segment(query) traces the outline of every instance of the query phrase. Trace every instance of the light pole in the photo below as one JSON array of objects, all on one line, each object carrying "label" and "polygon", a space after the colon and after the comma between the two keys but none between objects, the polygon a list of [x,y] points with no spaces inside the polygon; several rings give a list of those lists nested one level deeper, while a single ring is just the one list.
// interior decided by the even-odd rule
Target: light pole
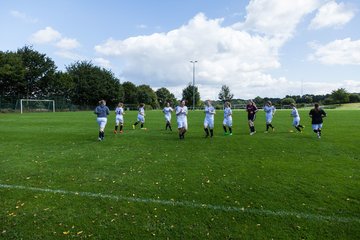
[{"label": "light pole", "polygon": [[199,61],[195,60],[194,61],[190,61],[193,65],[193,110],[195,110],[195,64]]}]

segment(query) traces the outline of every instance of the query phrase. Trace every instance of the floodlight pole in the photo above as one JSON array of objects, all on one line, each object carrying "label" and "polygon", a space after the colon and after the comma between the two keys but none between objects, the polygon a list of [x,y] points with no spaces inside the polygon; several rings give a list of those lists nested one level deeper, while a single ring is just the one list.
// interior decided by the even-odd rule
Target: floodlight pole
[{"label": "floodlight pole", "polygon": [[193,110],[195,110],[195,64],[199,61],[195,60],[194,61],[190,61],[193,65]]}]

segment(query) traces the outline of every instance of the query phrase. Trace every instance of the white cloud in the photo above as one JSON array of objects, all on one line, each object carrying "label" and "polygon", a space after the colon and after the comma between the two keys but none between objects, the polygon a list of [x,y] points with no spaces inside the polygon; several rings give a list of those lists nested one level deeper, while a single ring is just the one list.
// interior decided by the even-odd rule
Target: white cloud
[{"label": "white cloud", "polygon": [[286,40],[293,35],[294,32],[297,25],[305,15],[317,9],[324,0],[290,0],[251,0],[247,8],[246,22],[234,24],[234,28],[241,30],[249,30],[272,36],[276,36],[281,39]]},{"label": "white cloud", "polygon": [[[120,40],[111,38],[93,47],[99,56],[111,56],[120,63],[122,81],[126,80],[138,84],[148,84],[154,88],[165,87],[174,93],[177,98],[181,97],[182,90],[192,81],[192,65],[189,60],[197,60],[195,77],[202,99],[217,99],[222,84],[229,85],[236,98],[252,98],[259,96],[283,97],[288,94],[301,94],[301,83],[292,81],[284,77],[275,78],[266,72],[282,67],[279,60],[279,51],[285,42],[291,38],[297,26],[304,16],[314,11],[327,0],[296,0],[292,1],[284,0],[251,0],[247,9],[247,14],[245,22],[227,26],[222,26],[223,19],[209,19],[202,13],[198,14],[186,24],[176,29],[166,32],[132,37]],[[322,83],[311,83],[317,86],[325,85]],[[340,85],[338,83],[333,85],[329,84],[327,86],[332,87]],[[336,88],[326,89],[330,91]],[[310,89],[310,93],[316,90]]]},{"label": "white cloud", "polygon": [[45,29],[42,29],[33,34],[30,39],[31,43],[40,44],[51,43],[56,41],[60,39],[61,38],[61,34],[57,31],[50,27],[46,27]]},{"label": "white cloud", "polygon": [[67,50],[59,50],[61,51],[56,51],[55,54],[56,55],[66,59],[69,59],[75,61],[87,60],[87,57],[81,55]]},{"label": "white cloud", "polygon": [[81,45],[80,44],[76,39],[68,38],[63,38],[55,44],[57,45],[56,46],[61,49],[66,49],[68,50],[77,48]]},{"label": "white cloud", "polygon": [[115,56],[127,63],[122,68],[123,74],[126,78],[132,81],[151,81],[151,86],[156,87],[166,86],[167,87],[174,87],[179,86],[184,87],[187,83],[192,81],[192,66],[189,60],[198,60],[196,67],[196,80],[198,84],[206,85],[216,87],[221,86],[222,83],[234,84],[244,81],[252,81],[252,79],[239,77],[242,73],[260,72],[269,69],[278,68],[280,65],[277,54],[277,46],[274,46],[272,40],[266,37],[252,36],[248,33],[235,30],[230,27],[221,27],[222,19],[208,19],[202,14],[197,14],[188,24],[167,33],[156,33],[151,35],[145,36],[132,37],[124,40],[119,40],[109,39],[102,44],[95,46],[97,53],[107,56]]},{"label": "white cloud", "polygon": [[10,13],[14,18],[19,19],[25,22],[30,23],[37,23],[38,21],[38,19],[32,17],[27,15],[27,14],[24,13],[16,10],[12,10]]},{"label": "white cloud", "polygon": [[329,27],[340,27],[346,24],[347,23],[354,17],[355,13],[355,9],[342,3],[337,4],[335,1],[330,1],[319,8],[317,13],[316,15],[312,20],[309,26],[310,29],[317,29]]},{"label": "white cloud", "polygon": [[104,68],[107,69],[111,68],[111,62],[108,60],[104,58],[95,58],[94,60],[95,64],[99,65],[99,66]]},{"label": "white cloud", "polygon": [[318,61],[323,64],[328,65],[360,65],[360,40],[353,41],[349,38],[341,40],[336,40],[325,45],[319,45],[313,43],[309,45],[316,51],[309,56],[309,60],[314,61]]}]

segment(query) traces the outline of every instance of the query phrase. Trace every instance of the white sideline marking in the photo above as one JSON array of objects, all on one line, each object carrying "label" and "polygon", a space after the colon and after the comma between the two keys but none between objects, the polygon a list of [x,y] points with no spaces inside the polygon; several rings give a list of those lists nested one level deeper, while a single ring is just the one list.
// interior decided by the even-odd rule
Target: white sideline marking
[{"label": "white sideline marking", "polygon": [[208,204],[203,204],[187,201],[163,200],[152,199],[131,197],[120,196],[97,193],[85,192],[79,192],[63,190],[56,190],[43,188],[29,187],[17,185],[12,185],[0,184],[0,188],[5,189],[19,189],[29,191],[42,192],[55,193],[59,194],[80,196],[96,198],[107,199],[119,201],[124,201],[140,203],[154,203],[162,205],[178,206],[183,207],[195,208],[208,209],[217,211],[246,213],[258,215],[278,216],[283,217],[283,216],[288,217],[288,216],[293,217],[317,221],[324,221],[335,222],[350,223],[354,222],[356,223],[360,223],[360,218],[354,217],[340,217],[335,215],[331,216],[304,213],[284,211],[276,211],[260,209],[255,209],[243,208],[231,206],[216,205]]}]

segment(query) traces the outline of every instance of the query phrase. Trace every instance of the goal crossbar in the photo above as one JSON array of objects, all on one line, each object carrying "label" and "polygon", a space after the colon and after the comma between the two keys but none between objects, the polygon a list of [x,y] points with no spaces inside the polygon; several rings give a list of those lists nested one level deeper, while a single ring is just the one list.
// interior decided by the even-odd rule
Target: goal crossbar
[{"label": "goal crossbar", "polygon": [[21,115],[23,112],[23,102],[48,102],[52,103],[52,112],[55,112],[55,100],[45,100],[29,99],[20,99],[20,105]]}]

